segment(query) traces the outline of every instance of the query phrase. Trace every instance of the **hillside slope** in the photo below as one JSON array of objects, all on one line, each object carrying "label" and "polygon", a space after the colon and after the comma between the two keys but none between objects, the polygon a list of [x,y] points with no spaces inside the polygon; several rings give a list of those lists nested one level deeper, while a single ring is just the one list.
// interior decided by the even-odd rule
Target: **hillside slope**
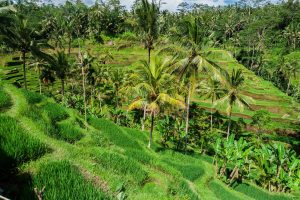
[{"label": "hillside slope", "polygon": [[250,200],[256,199],[261,200],[294,199],[288,195],[271,194],[251,184],[240,184],[235,189],[230,188],[214,177],[214,170],[211,157],[196,155],[185,155],[161,148],[157,143],[152,150],[147,149],[147,133],[136,130],[120,127],[105,119],[89,118],[87,128],[83,119],[77,112],[63,107],[52,100],[32,92],[27,92],[9,85],[5,85],[0,88],[0,139],[0,188],[4,191],[0,194],[13,199],[36,199],[34,188],[43,193],[43,199],[126,199],[173,199],[186,199],[229,200],[233,199]]},{"label": "hillside slope", "polygon": [[[279,128],[284,129],[288,129],[292,128],[291,124],[300,120],[300,104],[295,101],[277,88],[270,82],[264,80],[256,75],[238,62],[228,51],[216,49],[213,48],[209,58],[214,61],[224,68],[230,70],[239,68],[243,70],[245,77],[244,94],[250,96],[255,100],[252,104],[252,110],[239,111],[236,106],[233,109],[233,116],[236,118],[242,118],[249,122],[256,110],[265,110],[269,111],[273,120],[272,124],[269,126],[274,129]],[[113,46],[106,45],[103,47],[99,47],[91,44],[87,44],[86,47],[96,57],[106,52],[110,52],[113,56],[113,60],[107,61],[106,66],[113,68],[129,69],[133,66],[136,66],[140,60],[145,59],[147,52],[140,46],[136,46],[125,49],[118,50],[117,47],[120,45],[117,43]],[[21,64],[17,55],[13,55],[11,56],[6,56],[0,67],[0,78],[6,83],[19,85],[23,84]],[[38,71],[33,64],[31,68],[28,72],[28,87],[33,91],[39,91]],[[207,99],[203,99],[202,95],[197,94],[193,99],[196,102],[202,107],[208,110],[211,108],[211,102]],[[51,87],[51,91],[59,92],[60,88],[59,81],[55,81],[54,85]],[[216,108],[221,111],[221,113],[225,114],[226,107],[220,106]],[[43,91],[47,91],[50,89],[44,86],[42,88]],[[72,49],[72,51],[75,55],[76,48]],[[161,47],[157,47],[158,50]]]}]

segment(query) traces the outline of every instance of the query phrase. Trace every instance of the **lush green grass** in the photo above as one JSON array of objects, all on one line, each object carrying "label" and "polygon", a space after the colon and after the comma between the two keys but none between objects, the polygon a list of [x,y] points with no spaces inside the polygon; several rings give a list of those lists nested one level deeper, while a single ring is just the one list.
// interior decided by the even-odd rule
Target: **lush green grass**
[{"label": "lush green grass", "polygon": [[216,181],[211,181],[209,184],[209,186],[211,189],[216,195],[220,200],[242,200],[242,198],[240,198],[234,195],[226,189],[219,183]]},{"label": "lush green grass", "polygon": [[7,109],[11,104],[11,99],[9,95],[4,91],[2,87],[0,87],[0,111],[3,110]]},{"label": "lush green grass", "polygon": [[43,164],[39,167],[38,173],[34,176],[33,181],[33,186],[41,190],[44,186],[45,188],[43,195],[43,199],[52,200],[68,200],[73,199],[84,200],[109,199],[100,189],[95,187],[92,183],[85,179],[80,170],[66,161],[58,161],[56,162],[51,162]]},{"label": "lush green grass", "polygon": [[54,136],[57,135],[58,129],[54,122],[53,124],[45,113],[38,107],[34,105],[31,105],[29,106],[23,110],[22,111],[22,115],[27,117],[34,121],[36,123],[40,130],[41,130],[46,134],[50,136]]},{"label": "lush green grass", "polygon": [[38,140],[30,136],[30,134],[26,133],[23,128],[19,125],[18,121],[13,118],[4,115],[0,115],[0,145],[3,152],[9,157],[16,161],[17,165],[18,164],[26,162],[30,160],[34,160],[40,157],[45,154],[48,150],[47,146]]},{"label": "lush green grass", "polygon": [[65,119],[69,117],[68,113],[67,113],[65,108],[62,106],[58,104],[54,103],[48,103],[42,107],[45,112],[52,122],[57,122]]},{"label": "lush green grass", "polygon": [[39,103],[43,100],[43,96],[35,92],[30,91],[22,89],[22,91],[24,95],[25,98],[29,104],[34,104]]},{"label": "lush green grass", "polygon": [[80,129],[73,124],[69,122],[62,122],[57,125],[58,129],[58,131],[56,135],[57,138],[65,141],[70,143],[74,143],[74,142],[78,141],[84,136]]},{"label": "lush green grass", "polygon": [[101,133],[105,135],[111,142],[118,146],[120,146],[126,148],[141,148],[140,144],[135,140],[131,138],[127,135],[125,131],[121,130],[123,129],[117,126],[112,122],[109,121],[105,119],[91,118],[89,118],[88,121],[90,125],[91,125],[102,132]]},{"label": "lush green grass", "polygon": [[235,187],[233,188],[237,191],[243,193],[252,198],[258,200],[292,200],[293,198],[281,195],[271,194],[266,191],[263,190],[252,185],[245,183],[241,183],[243,184],[239,184]]},{"label": "lush green grass", "polygon": [[191,181],[195,181],[198,178],[203,175],[204,171],[199,165],[192,165],[188,163],[178,163],[166,160],[165,162],[169,165],[181,172],[182,176],[187,179]]},{"label": "lush green grass", "polygon": [[120,175],[124,175],[133,176],[135,181],[140,184],[142,184],[147,180],[148,176],[148,174],[142,167],[138,162],[128,157],[123,156],[117,153],[107,152],[102,152],[101,154],[97,155],[95,155],[95,159],[99,165],[111,171]]},{"label": "lush green grass", "polygon": [[196,193],[192,191],[190,186],[189,185],[187,181],[183,180],[181,180],[178,185],[177,191],[174,192],[178,194],[181,196],[181,199],[193,200],[197,200],[201,199],[195,194]]}]

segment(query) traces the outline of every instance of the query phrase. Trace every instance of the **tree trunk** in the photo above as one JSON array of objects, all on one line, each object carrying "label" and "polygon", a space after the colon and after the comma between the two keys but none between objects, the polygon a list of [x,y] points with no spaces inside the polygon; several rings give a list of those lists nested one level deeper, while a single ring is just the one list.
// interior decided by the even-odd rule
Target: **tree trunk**
[{"label": "tree trunk", "polygon": [[40,72],[40,67],[38,67],[39,83],[39,90],[41,95],[42,93],[42,85],[40,75],[41,77]]},{"label": "tree trunk", "polygon": [[143,113],[142,126],[142,130],[143,132],[145,128],[146,114],[146,106],[144,106]]},{"label": "tree trunk", "polygon": [[227,132],[227,142],[229,139],[230,132],[231,124],[231,118],[232,112],[231,114],[231,110],[230,108],[229,121]]},{"label": "tree trunk", "polygon": [[[213,107],[211,107],[210,120],[211,128],[211,132],[212,134],[213,124]],[[212,100],[212,104],[213,106],[213,102]]]},{"label": "tree trunk", "polygon": [[151,127],[149,137],[149,142],[148,147],[150,150],[152,143],[152,138],[154,126],[154,114],[152,111],[151,116]]},{"label": "tree trunk", "polygon": [[68,52],[69,56],[71,52],[71,44],[72,40],[70,35],[69,37],[68,46]]},{"label": "tree trunk", "polygon": [[186,136],[185,141],[185,150],[187,147],[187,140],[189,125],[189,111],[190,103],[191,87],[189,82],[188,89],[187,103],[186,108],[186,117],[185,132],[185,138]]},{"label": "tree trunk", "polygon": [[23,75],[24,87],[26,91],[27,89],[27,85],[26,70],[26,52],[24,51],[22,52],[23,66]]},{"label": "tree trunk", "polygon": [[62,91],[62,96],[64,100],[64,89],[65,91],[64,86],[64,79],[61,79],[61,85],[62,89],[61,87]]},{"label": "tree trunk", "polygon": [[151,58],[151,47],[148,47],[148,63],[150,66]]},{"label": "tree trunk", "polygon": [[290,88],[290,86],[291,82],[289,78],[287,89],[286,92],[287,96]]},{"label": "tree trunk", "polygon": [[87,122],[87,110],[86,99],[86,95],[85,80],[85,74],[84,67],[82,67],[82,79],[83,91],[84,105],[85,118],[85,122]]}]

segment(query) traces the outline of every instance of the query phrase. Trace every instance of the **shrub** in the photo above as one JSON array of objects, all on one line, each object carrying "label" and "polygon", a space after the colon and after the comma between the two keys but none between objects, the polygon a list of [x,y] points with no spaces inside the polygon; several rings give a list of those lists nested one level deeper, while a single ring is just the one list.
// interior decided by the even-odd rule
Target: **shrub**
[{"label": "shrub", "polygon": [[71,143],[73,143],[80,140],[84,135],[83,134],[76,126],[68,122],[64,123],[61,123],[57,125],[58,127],[58,131],[56,135],[57,138],[65,141]]},{"label": "shrub", "polygon": [[122,175],[127,175],[134,176],[135,181],[140,184],[142,184],[148,177],[148,176],[147,172],[142,169],[141,165],[134,160],[116,153],[108,152],[103,152],[99,155],[97,155],[96,160],[101,166],[107,169],[111,170],[115,173]]},{"label": "shrub", "polygon": [[33,186],[41,190],[45,186],[45,190],[42,198],[49,200],[58,200],[56,199],[65,200],[74,199],[83,200],[110,199],[105,197],[104,193],[98,189],[95,188],[91,182],[87,181],[77,168],[66,161],[59,161],[55,162],[52,162],[41,165],[39,170],[33,180]]},{"label": "shrub", "polygon": [[11,105],[11,99],[9,95],[0,88],[0,110],[8,107]]},{"label": "shrub", "polygon": [[60,121],[65,119],[69,117],[68,113],[67,113],[65,108],[58,104],[54,103],[48,103],[42,107],[43,109],[46,113],[51,121],[54,122]]},{"label": "shrub", "polygon": [[27,134],[24,130],[18,123],[15,119],[7,116],[0,115],[0,146],[2,150],[18,164],[26,162],[30,160],[36,159],[45,154],[49,150],[43,143]]},{"label": "shrub", "polygon": [[22,92],[26,100],[29,104],[34,104],[39,103],[43,100],[43,96],[37,93],[29,91],[22,89]]}]

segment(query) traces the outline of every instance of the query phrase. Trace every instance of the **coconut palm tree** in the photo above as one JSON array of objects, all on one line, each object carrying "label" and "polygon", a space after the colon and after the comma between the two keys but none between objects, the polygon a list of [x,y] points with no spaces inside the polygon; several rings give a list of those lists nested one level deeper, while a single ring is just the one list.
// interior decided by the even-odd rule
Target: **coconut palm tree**
[{"label": "coconut palm tree", "polygon": [[136,13],[138,17],[139,21],[139,24],[144,36],[145,44],[146,49],[147,47],[148,53],[148,61],[150,64],[151,56],[151,50],[153,49],[154,41],[157,37],[158,33],[158,27],[159,9],[160,5],[155,2],[157,1],[153,0],[151,2],[151,3],[147,0],[141,0],[140,4],[137,6]]},{"label": "coconut palm tree", "polygon": [[298,60],[290,61],[285,61],[283,58],[282,61],[279,67],[279,71],[283,74],[288,81],[287,85],[286,94],[288,94],[290,89],[291,83],[292,78],[296,78],[297,77],[298,69],[296,66],[297,66],[299,61]]},{"label": "coconut palm tree", "polygon": [[176,65],[173,72],[177,74],[181,80],[184,80],[187,86],[186,107],[186,116],[185,123],[186,123],[185,127],[186,139],[188,135],[189,123],[189,115],[190,101],[195,91],[196,85],[200,77],[199,76],[200,72],[205,71],[212,73],[215,76],[219,78],[220,70],[222,70],[217,64],[208,58],[208,55],[212,52],[208,51],[204,51],[205,47],[201,46],[206,44],[203,44],[200,39],[199,24],[199,18],[188,18],[185,23],[186,27],[185,28],[187,32],[181,39],[182,46],[178,48],[178,47],[174,48],[173,46],[167,47],[161,51],[168,51],[171,49],[175,49],[179,53],[182,58]]},{"label": "coconut palm tree", "polygon": [[135,85],[134,90],[139,91],[135,94],[141,94],[146,93],[146,95],[137,95],[133,101],[129,106],[129,110],[138,109],[142,109],[146,106],[147,112],[150,112],[151,120],[151,126],[149,136],[149,141],[148,148],[151,148],[153,131],[154,129],[154,122],[155,118],[159,113],[164,105],[169,105],[177,107],[184,108],[185,106],[180,95],[176,94],[177,90],[176,85],[176,79],[169,71],[169,67],[173,65],[175,61],[175,58],[160,59],[156,56],[152,58],[151,62],[143,61],[141,66],[134,71],[135,72],[131,74],[130,78]]},{"label": "coconut palm tree", "polygon": [[214,102],[219,99],[221,98],[225,91],[224,90],[221,86],[221,82],[217,79],[214,77],[209,77],[207,81],[203,86],[201,89],[203,93],[205,98],[211,100],[211,111],[210,116],[211,126],[211,130],[212,132],[213,124],[213,113]]},{"label": "coconut palm tree", "polygon": [[226,71],[223,71],[222,73],[225,79],[224,79],[226,87],[227,93],[224,97],[215,102],[217,104],[226,104],[227,108],[226,111],[229,118],[229,121],[227,131],[227,140],[228,140],[230,133],[231,123],[232,109],[234,105],[237,105],[238,107],[241,111],[246,107],[250,109],[251,109],[250,104],[250,102],[254,102],[252,98],[242,94],[241,91],[244,81],[244,77],[241,69],[237,70],[233,69],[231,75]]},{"label": "coconut palm tree", "polygon": [[87,123],[87,110],[86,93],[86,73],[89,68],[93,62],[95,58],[91,56],[91,55],[86,52],[82,55],[80,52],[79,57],[80,62],[82,77],[82,84],[83,90],[84,104],[85,120]]},{"label": "coconut palm tree", "polygon": [[31,52],[32,48],[40,43],[43,40],[38,40],[38,35],[35,30],[34,28],[29,25],[28,20],[22,17],[19,16],[15,18],[15,21],[12,26],[9,27],[4,30],[3,31],[3,37],[5,44],[12,48],[21,52],[22,56],[23,66],[23,71],[24,87],[27,91],[26,67],[26,57],[27,53]]},{"label": "coconut palm tree", "polygon": [[4,3],[7,5],[0,5],[0,14],[10,12],[16,12],[16,8],[12,5],[11,6],[10,1],[4,0],[0,0],[0,4]]},{"label": "coconut palm tree", "polygon": [[44,53],[40,53],[39,56],[46,62],[50,65],[51,70],[53,70],[58,78],[61,80],[61,90],[62,96],[64,99],[65,85],[65,80],[70,70],[71,65],[69,63],[68,59],[68,55],[63,51],[59,51],[52,55]]}]

